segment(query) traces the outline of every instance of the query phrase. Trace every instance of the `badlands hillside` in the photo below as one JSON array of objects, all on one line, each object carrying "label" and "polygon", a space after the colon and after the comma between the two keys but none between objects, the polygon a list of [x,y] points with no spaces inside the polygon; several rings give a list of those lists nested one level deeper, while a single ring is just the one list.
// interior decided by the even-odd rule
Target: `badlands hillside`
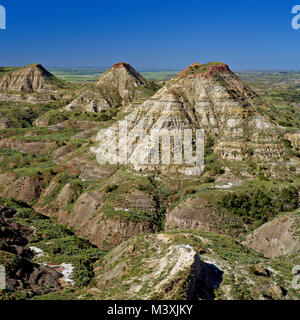
[{"label": "badlands hillside", "polygon": [[64,84],[56,78],[41,65],[39,64],[34,64],[21,68],[17,68],[9,73],[4,71],[2,75],[0,79],[0,90],[14,92],[14,91],[21,92],[44,92],[57,90],[59,87],[63,87]]},{"label": "badlands hillside", "polygon": [[79,109],[84,112],[99,112],[103,110],[115,107],[124,106],[136,99],[145,95],[151,96],[157,88],[155,84],[143,78],[133,67],[126,63],[117,63],[104,73],[100,77],[96,83],[91,85],[87,88],[80,89],[75,93],[76,97],[72,102],[65,107],[65,110]]},{"label": "badlands hillside", "polygon": [[[111,67],[92,83],[74,83],[61,81],[39,64],[20,68],[0,67],[0,263],[7,269],[7,289],[0,291],[0,299],[242,299],[300,299],[300,293],[293,280],[297,275],[294,267],[300,264],[300,146],[299,107],[294,100],[287,101],[289,114],[283,106],[277,107],[255,92],[254,85],[245,83],[224,63],[193,64],[168,81],[154,82],[146,79],[127,63],[121,62]],[[148,161],[152,150],[139,153],[147,143],[146,137],[137,134],[154,130],[181,132],[189,129],[193,131],[199,129],[204,130],[204,167],[202,172],[194,172],[188,163],[153,164]],[[106,150],[106,159],[113,158],[120,146],[121,134],[116,134],[120,120],[127,125],[128,131],[128,144],[130,151],[128,162],[122,164],[99,161]],[[136,164],[136,153],[142,156],[143,164]],[[296,100],[296,89],[292,97]]]}]

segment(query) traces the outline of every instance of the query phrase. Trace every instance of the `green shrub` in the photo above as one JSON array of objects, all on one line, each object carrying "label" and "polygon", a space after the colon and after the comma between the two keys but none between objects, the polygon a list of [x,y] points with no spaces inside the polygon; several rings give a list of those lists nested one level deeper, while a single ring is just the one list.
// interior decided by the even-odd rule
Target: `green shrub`
[{"label": "green shrub", "polygon": [[203,182],[204,183],[214,183],[215,181],[215,179],[211,177],[206,177]]},{"label": "green shrub", "polygon": [[106,193],[110,193],[118,189],[118,185],[112,185],[110,186],[106,186],[105,191]]},{"label": "green shrub", "polygon": [[218,203],[218,207],[228,210],[237,215],[243,218],[244,222],[248,223],[257,221],[266,222],[280,212],[293,211],[299,207],[298,198],[298,190],[294,186],[290,186],[274,193],[267,193],[261,189],[257,189],[253,191],[240,193],[227,193]]}]

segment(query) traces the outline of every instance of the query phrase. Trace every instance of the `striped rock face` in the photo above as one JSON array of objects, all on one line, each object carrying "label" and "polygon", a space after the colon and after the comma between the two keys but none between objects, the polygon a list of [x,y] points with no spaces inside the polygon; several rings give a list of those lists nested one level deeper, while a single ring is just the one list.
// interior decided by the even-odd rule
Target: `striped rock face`
[{"label": "striped rock face", "polygon": [[[191,129],[193,133],[202,129],[206,138],[210,137],[213,141],[213,150],[222,159],[242,161],[251,156],[260,161],[271,161],[275,159],[281,159],[285,153],[285,147],[281,141],[282,137],[281,128],[266,116],[264,112],[267,108],[259,97],[232,72],[227,65],[219,63],[210,63],[205,65],[194,64],[181,72],[149,99],[133,109],[122,121],[122,126],[127,128],[128,136],[126,142],[128,149],[128,163],[132,164],[137,170],[146,169],[157,169],[157,163],[153,164],[149,159],[154,152],[163,153],[162,146],[158,151],[151,146],[149,135],[152,131],[158,131],[163,139],[167,139],[176,133],[184,139],[184,132]],[[112,162],[116,163],[124,143],[124,137],[119,123],[107,129],[99,132],[97,138],[98,144],[91,150],[97,154],[99,161],[106,151],[105,160],[114,159]],[[170,170],[172,167],[163,165],[159,168]],[[171,151],[171,158],[175,156],[176,150]],[[191,142],[194,146],[196,141],[194,137]],[[138,153],[140,161],[136,161]],[[151,149],[145,148],[148,144]],[[182,167],[187,167],[184,162]],[[187,168],[182,171],[187,173]],[[181,164],[173,161],[173,164]]]},{"label": "striped rock face", "polygon": [[124,106],[128,105],[134,98],[142,94],[142,89],[151,90],[151,82],[148,81],[131,66],[129,64],[121,62],[112,66],[110,69],[103,73],[95,84],[80,90],[76,94],[77,98],[64,108],[66,109],[64,110],[79,109],[85,112],[99,112],[110,108]]},{"label": "striped rock face", "polygon": [[63,86],[62,82],[56,78],[41,65],[39,64],[34,64],[21,68],[17,68],[13,71],[5,74],[0,78],[0,91],[6,91],[13,92],[11,91],[22,92],[50,92],[55,91]]}]

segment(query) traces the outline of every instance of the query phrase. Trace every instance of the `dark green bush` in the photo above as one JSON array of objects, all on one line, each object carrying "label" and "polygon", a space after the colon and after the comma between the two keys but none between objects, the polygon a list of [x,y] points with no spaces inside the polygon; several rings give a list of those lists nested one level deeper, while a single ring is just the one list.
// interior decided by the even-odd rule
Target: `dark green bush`
[{"label": "dark green bush", "polygon": [[237,193],[228,193],[217,203],[220,208],[226,209],[243,218],[246,223],[258,221],[266,222],[277,214],[281,212],[293,211],[299,207],[298,198],[298,190],[294,186],[290,186],[274,193],[270,192],[268,193],[260,189],[257,189],[249,192]]},{"label": "dark green bush", "polygon": [[203,182],[204,183],[214,183],[215,181],[215,179],[211,177],[206,177]]}]

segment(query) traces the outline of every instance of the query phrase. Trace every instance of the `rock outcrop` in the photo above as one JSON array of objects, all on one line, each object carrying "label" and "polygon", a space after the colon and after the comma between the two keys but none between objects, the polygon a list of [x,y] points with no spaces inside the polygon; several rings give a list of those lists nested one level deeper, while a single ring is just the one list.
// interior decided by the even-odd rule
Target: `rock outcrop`
[{"label": "rock outcrop", "polygon": [[171,210],[168,210],[166,214],[165,230],[199,230],[208,232],[212,232],[223,233],[224,231],[222,227],[223,222],[221,217],[217,211],[208,203],[208,201],[199,197],[200,198],[189,198],[178,206]]},{"label": "rock outcrop", "polygon": [[174,232],[161,234],[139,236],[129,240],[114,249],[100,262],[100,266],[95,269],[96,279],[94,286],[86,291],[87,296],[97,299],[122,299],[163,300],[186,299],[190,300],[241,299],[288,299],[292,297],[287,290],[276,282],[275,275],[267,265],[263,265],[256,263],[265,261],[260,255],[227,238],[211,234],[196,232]]},{"label": "rock outcrop", "polygon": [[122,99],[127,100],[133,99],[132,98],[130,90],[133,88],[136,88],[149,85],[149,82],[130,65],[126,63],[122,62],[114,65],[107,71],[102,75],[100,77],[96,84],[97,86],[102,87],[108,87],[114,91],[118,92],[118,93]]},{"label": "rock outcrop", "polygon": [[0,207],[0,264],[6,268],[6,288],[7,292],[19,292],[26,293],[31,290],[36,295],[45,294],[50,292],[59,290],[61,286],[58,280],[63,277],[63,275],[49,267],[32,262],[34,255],[30,249],[24,247],[28,242],[29,237],[33,234],[33,230],[14,221],[13,217],[16,211],[5,207]]},{"label": "rock outcrop", "polygon": [[[105,193],[100,191],[87,192],[75,197],[75,192],[69,184],[66,184],[59,194],[56,200],[52,202],[52,206],[48,210],[47,205],[43,205],[43,200],[48,196],[55,194],[57,186],[54,181],[50,185],[35,207],[36,211],[45,215],[56,218],[59,223],[66,225],[74,230],[77,235],[86,238],[100,249],[106,250],[122,243],[135,235],[143,233],[149,233],[153,232],[153,226],[151,222],[142,222],[123,219],[116,215],[108,216],[100,210],[105,203]],[[139,201],[135,197],[132,201],[132,206],[136,206],[140,203],[141,208],[152,206],[150,209],[154,209],[151,200],[144,196],[139,195]],[[77,199],[72,209],[72,214],[63,209],[63,205],[70,203],[73,199]],[[121,210],[124,208],[115,208],[115,210]],[[127,201],[132,200],[128,198]]]},{"label": "rock outcrop", "polygon": [[244,244],[264,254],[268,258],[272,258],[284,255],[291,255],[296,254],[300,252],[300,238],[299,234],[300,230],[300,211],[296,213],[287,214],[268,222],[257,229],[247,236],[247,238]]},{"label": "rock outcrop", "polygon": [[2,197],[11,198],[27,203],[32,203],[40,197],[41,191],[40,181],[38,177],[23,177],[16,179],[14,174],[5,174],[0,174],[0,194]]},{"label": "rock outcrop", "polygon": [[12,219],[16,212],[16,211],[7,207],[0,206],[0,231],[1,229],[0,237],[0,241],[8,245],[25,246],[28,242],[28,238],[33,232],[32,230],[17,223]]},{"label": "rock outcrop", "polygon": [[75,99],[65,107],[65,110],[79,109],[85,112],[99,112],[114,107],[126,106],[135,98],[143,95],[143,90],[149,90],[154,92],[156,86],[142,77],[133,67],[126,63],[119,63],[114,65],[102,75],[96,83],[79,90],[76,94],[76,99]]},{"label": "rock outcrop", "polygon": [[11,72],[7,73],[0,77],[0,91],[19,92],[48,92],[55,91],[59,88],[63,87],[63,83],[56,78],[41,65],[39,64],[33,64],[25,67],[18,68]]},{"label": "rock outcrop", "polygon": [[[150,131],[157,130],[169,140],[171,131],[175,132],[181,140],[184,129],[203,129],[206,137],[210,137],[213,141],[213,151],[218,154],[220,159],[240,161],[250,158],[265,162],[274,159],[281,159],[285,154],[285,147],[281,140],[283,135],[279,127],[262,112],[267,108],[259,97],[232,72],[227,65],[219,63],[210,63],[205,65],[197,64],[192,65],[180,73],[149,99],[137,107],[128,115],[124,118],[122,124],[128,128],[128,138],[127,143],[129,150],[128,162],[137,170],[150,169],[156,169],[157,165],[151,165],[150,154],[160,152],[151,147],[148,136]],[[114,152],[119,144],[119,133],[118,123],[106,130],[99,132],[97,139],[101,148],[96,147],[91,150],[97,154],[99,161],[110,159],[114,161]],[[182,169],[186,174],[190,169]],[[150,145],[146,151],[144,147]],[[164,166],[159,167],[163,170]]]}]

